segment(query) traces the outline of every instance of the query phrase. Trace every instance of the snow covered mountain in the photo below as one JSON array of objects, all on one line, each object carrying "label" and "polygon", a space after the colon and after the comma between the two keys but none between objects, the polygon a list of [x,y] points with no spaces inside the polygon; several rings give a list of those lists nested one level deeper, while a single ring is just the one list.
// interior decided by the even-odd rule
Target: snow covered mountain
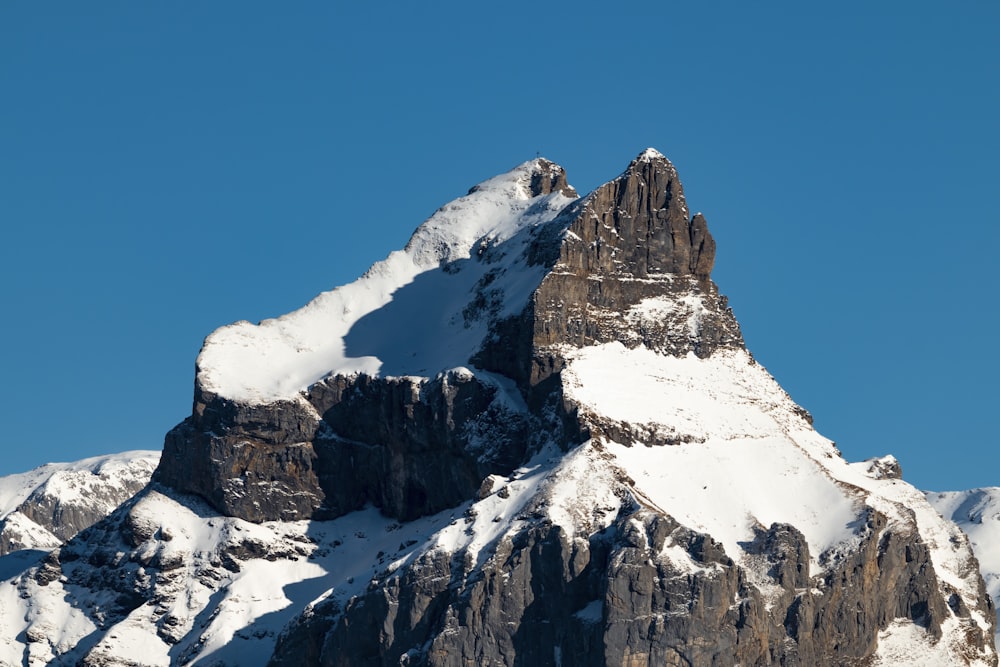
[{"label": "snow covered mountain", "polygon": [[420,225],[405,249],[376,264],[356,282],[323,294],[296,312],[256,325],[240,322],[210,334],[198,359],[193,414],[169,433],[153,483],[106,518],[0,586],[0,664],[163,665],[996,665],[995,615],[967,538],[900,477],[891,457],[849,464],[745,348],[738,324],[710,276],[716,247],[702,215],[690,215],[674,165],[651,148],[637,157],[622,175],[579,199],[559,166],[539,158],[473,188]]},{"label": "snow covered mountain", "polygon": [[51,463],[25,473],[0,477],[0,557],[19,550],[49,550],[59,546],[85,528],[105,517],[123,502],[146,486],[159,460],[160,451],[131,451],[118,454],[90,458],[72,463]]}]

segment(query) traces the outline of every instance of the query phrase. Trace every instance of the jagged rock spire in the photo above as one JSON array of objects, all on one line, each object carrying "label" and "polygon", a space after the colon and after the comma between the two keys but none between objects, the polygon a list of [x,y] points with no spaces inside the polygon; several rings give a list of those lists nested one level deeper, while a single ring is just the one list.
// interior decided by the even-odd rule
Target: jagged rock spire
[{"label": "jagged rock spire", "polygon": [[714,263],[715,244],[702,215],[690,218],[681,182],[673,163],[653,149],[648,149],[633,160],[619,177],[597,189],[586,198],[583,224],[575,225],[573,231],[589,242],[596,243],[598,252],[592,254],[586,268],[592,270],[620,272],[627,271],[638,277],[667,273],[708,278]]},{"label": "jagged rock spire", "polygon": [[[740,327],[710,277],[715,257],[715,242],[701,213],[691,218],[676,169],[666,157],[649,148],[634,159],[620,176],[601,186],[566,210],[556,243],[542,236],[539,243],[549,247],[536,253],[552,267],[536,291],[531,308],[533,353],[530,370],[508,364],[497,367],[514,378],[524,378],[534,387],[562,368],[560,345],[577,347],[617,341],[631,348],[639,345],[678,357],[693,352],[705,358],[718,348],[743,348]],[[518,338],[500,339],[492,358],[503,357],[501,346],[517,350]]]}]

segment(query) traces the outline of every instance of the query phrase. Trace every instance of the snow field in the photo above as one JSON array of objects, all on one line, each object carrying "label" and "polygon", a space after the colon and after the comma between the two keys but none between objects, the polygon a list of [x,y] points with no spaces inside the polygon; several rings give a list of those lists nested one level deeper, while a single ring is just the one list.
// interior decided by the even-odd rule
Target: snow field
[{"label": "snow field", "polygon": [[863,506],[859,499],[845,493],[821,466],[785,434],[789,425],[803,419],[793,412],[791,401],[770,376],[743,351],[719,352],[708,359],[667,357],[641,347],[630,350],[617,342],[574,351],[563,378],[568,393],[599,417],[645,426],[655,434],[669,428],[670,436],[687,441],[678,446],[659,446],[608,444],[618,463],[652,504],[690,528],[713,536],[738,563],[744,550],[739,543],[753,541],[755,528],[767,529],[773,522],[790,523],[803,532],[809,545],[813,574],[820,572],[819,555],[855,540]]},{"label": "snow field", "polygon": [[[155,602],[141,606],[88,641],[97,628],[89,615],[109,607],[116,593],[67,585],[65,577],[42,586],[29,574],[0,583],[0,665],[24,663],[26,646],[16,638],[27,630],[28,665],[73,664],[91,650],[105,658],[129,661],[139,656],[148,667],[187,664],[264,665],[271,654],[279,631],[316,599],[331,597],[344,601],[361,592],[393,562],[426,545],[434,534],[451,523],[459,524],[463,507],[401,525],[370,508],[327,522],[272,522],[256,524],[217,515],[196,498],[176,497],[151,487],[116,513],[111,520],[121,523],[129,513],[131,525],[152,536],[137,547],[109,545],[124,559],[121,566],[157,555],[159,563],[173,563],[160,574],[153,568]],[[249,548],[253,555],[236,559],[236,571],[221,564],[225,553]],[[166,622],[177,643],[167,642],[156,630]],[[83,550],[109,548],[106,544],[83,545]],[[63,565],[67,569],[77,566],[75,561]]]}]

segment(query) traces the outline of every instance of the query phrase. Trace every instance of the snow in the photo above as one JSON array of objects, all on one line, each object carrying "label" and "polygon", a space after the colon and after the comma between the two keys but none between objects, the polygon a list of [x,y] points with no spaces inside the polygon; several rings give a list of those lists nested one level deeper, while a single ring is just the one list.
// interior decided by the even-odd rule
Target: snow
[{"label": "snow", "polygon": [[603,418],[639,426],[640,434],[682,443],[676,446],[609,443],[609,449],[647,502],[694,530],[708,533],[723,544],[727,554],[740,562],[744,543],[754,540],[755,528],[767,529],[774,522],[793,524],[802,532],[809,544],[813,573],[820,571],[820,555],[856,541],[863,507],[859,499],[843,492],[834,478],[786,434],[788,424],[802,420],[791,411],[791,401],[771,377],[742,350],[718,352],[708,359],[669,357],[641,347],[629,350],[618,342],[573,351],[563,379],[569,395]]},{"label": "snow", "polygon": [[603,619],[603,600],[593,600],[574,614],[578,618],[587,623],[595,624],[600,623]]},{"label": "snow", "polygon": [[[978,597],[978,577],[972,553],[955,524],[941,518],[921,492],[905,482],[882,474],[891,460],[884,456],[879,467],[870,461],[848,464],[833,444],[812,428],[799,409],[762,366],[741,350],[719,351],[707,359],[664,357],[642,347],[627,349],[620,342],[566,351],[568,363],[562,375],[566,395],[582,404],[581,412],[599,421],[615,423],[636,436],[636,444],[607,443],[618,465],[633,479],[636,498],[655,509],[671,515],[687,527],[708,533],[723,544],[727,554],[753,574],[753,563],[741,545],[753,538],[753,529],[775,522],[791,523],[803,533],[810,547],[811,574],[817,574],[859,539],[857,533],[868,507],[887,516],[890,530],[917,531],[928,548],[945,600],[954,590],[973,608]],[[954,617],[946,619],[946,639],[933,646],[914,629],[898,624],[886,632],[881,664],[952,664],[965,631]],[[972,517],[972,521],[1000,521],[1000,494],[988,493],[966,498],[939,494],[942,512]],[[984,553],[1000,554],[1000,536],[988,527],[978,536]],[[905,646],[909,641],[929,648],[917,658],[900,661],[892,646]],[[969,618],[980,628],[987,627],[987,619],[974,607]],[[643,313],[671,307],[665,303],[644,305]]]},{"label": "snow", "polygon": [[28,569],[38,564],[41,560],[51,549],[43,546],[36,548],[26,548],[17,550],[0,557],[0,582],[14,577]]},{"label": "snow", "polygon": [[[587,535],[609,525],[621,503],[614,493],[615,483],[612,469],[602,463],[598,452],[587,443],[565,454],[553,445],[546,447],[507,479],[495,484],[493,492],[475,504],[461,507],[464,519],[441,529],[430,542],[427,549],[455,553],[463,550],[474,563],[480,564],[492,554],[498,541],[514,532],[524,523],[528,508],[537,506],[563,528],[568,538],[572,539],[579,528]],[[403,566],[406,560],[393,564],[394,569]]]},{"label": "snow", "polygon": [[[332,521],[253,524],[217,515],[200,501],[152,487],[117,512],[154,537],[134,548],[121,544],[122,553],[180,563],[173,577],[156,585],[160,603],[143,605],[102,632],[88,614],[109,604],[114,594],[69,585],[64,578],[42,587],[28,575],[0,584],[0,664],[71,663],[89,652],[109,661],[127,662],[141,655],[144,664],[265,664],[284,626],[318,599],[334,598],[343,603],[427,552],[464,553],[468,563],[479,566],[497,553],[497,546],[540,517],[559,525],[566,540],[583,540],[612,524],[622,508],[624,483],[634,500],[670,515],[689,528],[711,534],[754,577],[753,564],[740,544],[752,539],[754,529],[776,521],[794,524],[809,542],[814,574],[821,569],[819,555],[856,541],[855,526],[867,506],[880,510],[893,522],[917,526],[931,550],[937,575],[970,601],[975,595],[966,546],[914,488],[897,479],[880,479],[870,462],[847,464],[830,442],[815,432],[770,375],[743,351],[720,352],[707,359],[662,356],[646,349],[611,344],[568,351],[563,388],[591,417],[637,424],[651,443],[665,439],[677,445],[589,441],[566,452],[550,445],[508,476],[492,476],[492,491],[480,500],[402,525],[369,508]],[[910,621],[898,620],[881,634],[877,665],[949,665],[959,653],[962,629],[955,618],[944,619],[945,638],[936,644]],[[265,557],[241,559],[235,572],[218,566],[220,553],[248,543]],[[701,568],[682,547],[667,544],[660,556],[687,573]],[[575,615],[586,623],[601,623],[603,602],[594,599]],[[176,643],[162,640],[154,628],[173,617]],[[967,501],[941,494],[972,518],[986,516]],[[458,365],[451,372],[457,379],[473,371]],[[68,575],[86,559],[63,563]]]},{"label": "snow", "polygon": [[48,530],[20,512],[13,512],[4,519],[1,529],[4,536],[9,538],[11,542],[11,551],[22,549],[35,549],[50,550],[61,545],[63,541]]},{"label": "snow", "polygon": [[412,558],[426,551],[463,552],[472,564],[479,566],[495,554],[497,544],[518,532],[532,516],[545,516],[562,528],[566,539],[586,540],[593,533],[604,529],[614,521],[621,506],[620,483],[616,478],[617,470],[608,464],[603,450],[590,440],[565,453],[554,445],[547,446],[508,478],[493,477],[494,486],[490,494],[477,502],[460,506],[462,521],[454,521],[435,534],[425,547],[392,564],[393,571],[409,563]]},{"label": "snow", "polygon": [[[945,518],[955,523],[968,537],[979,563],[981,572],[987,588],[995,604],[1000,603],[1000,487],[989,487],[958,492],[927,492],[926,496],[931,505]],[[996,638],[1000,641],[1000,630]]]},{"label": "snow", "polygon": [[13,555],[21,550],[27,551],[23,557],[38,560],[39,554],[62,545],[64,536],[76,531],[66,525],[56,528],[45,520],[45,515],[56,520],[60,517],[78,521],[81,516],[98,517],[110,513],[130,490],[136,490],[148,481],[159,460],[159,451],[132,451],[118,454],[94,457],[71,463],[51,463],[28,472],[0,478],[0,535],[9,554],[0,557],[0,579],[13,575],[21,558]]},{"label": "snow", "polygon": [[[470,322],[467,309],[479,281],[492,278],[491,291],[501,302],[489,304],[495,317],[518,313],[542,278],[542,268],[526,266],[523,251],[530,237],[520,233],[551,220],[572,200],[559,193],[532,198],[529,189],[532,174],[558,168],[539,158],[477,185],[469,194],[442,207],[416,230],[406,248],[373,265],[365,275],[351,284],[323,293],[298,311],[254,325],[245,321],[219,328],[207,338],[198,359],[198,379],[203,389],[240,402],[254,403],[299,399],[299,392],[329,374],[363,372],[371,375],[432,377],[448,368],[466,365],[486,334],[486,322]],[[513,243],[505,252],[490,252],[498,246]]]},{"label": "snow", "polygon": [[[942,586],[940,590],[945,599],[954,591],[970,604],[979,599],[978,569],[972,552],[964,536],[954,523],[944,520],[927,500],[924,493],[902,480],[882,477],[869,461],[849,463],[839,456],[831,453],[832,444],[809,427],[790,431],[790,436],[804,449],[813,453],[815,459],[846,487],[860,489],[868,506],[884,514],[889,520],[889,529],[906,530],[915,526],[924,544],[928,547],[934,569]],[[987,621],[978,610],[972,609],[969,616],[981,628],[987,627]]]},{"label": "snow", "polygon": [[49,495],[68,501],[89,499],[88,491],[96,484],[106,483],[99,480],[125,476],[149,476],[159,460],[160,451],[135,450],[114,454],[88,458],[68,463],[50,463],[34,469],[29,472],[0,477],[0,520],[15,511],[26,499],[41,488]]},{"label": "snow", "polygon": [[697,340],[701,327],[702,321],[707,311],[703,298],[695,293],[678,298],[664,296],[646,298],[631,307],[625,314],[627,320],[640,326],[654,324],[675,318],[680,318],[687,323],[687,334],[691,340]]},{"label": "snow", "polygon": [[666,159],[664,155],[655,149],[650,147],[644,150],[636,159],[637,161],[644,162],[650,162],[656,160],[664,160]]},{"label": "snow", "polygon": [[[64,577],[42,587],[28,573],[0,584],[0,664],[22,664],[26,645],[16,638],[27,630],[39,640],[27,642],[31,665],[48,664],[56,658],[71,665],[89,650],[108,660],[134,661],[140,655],[144,665],[201,664],[264,665],[271,654],[279,631],[319,596],[346,600],[362,591],[392,563],[431,543],[431,536],[461,517],[460,508],[400,525],[371,507],[328,522],[269,522],[260,524],[219,516],[198,500],[151,486],[108,520],[122,521],[125,517],[155,536],[134,549],[123,543],[117,548],[124,554],[134,553],[138,559],[154,556],[180,564],[166,577],[157,575],[158,604],[144,604],[102,632],[94,633],[96,626],[86,612],[108,607],[115,593],[69,585]],[[237,572],[219,566],[220,553],[248,543],[263,556],[239,560]],[[165,618],[172,618],[177,644],[165,641],[155,631]],[[70,580],[73,568],[90,567],[79,559],[62,565]],[[88,548],[109,547],[95,543]]]},{"label": "snow", "polygon": [[[579,404],[585,417],[619,426],[637,441],[630,446],[610,441],[606,448],[634,483],[633,493],[640,502],[674,517],[685,526],[712,535],[766,594],[769,583],[743,548],[757,528],[767,528],[773,521],[792,524],[803,533],[810,548],[811,574],[817,575],[859,540],[858,531],[869,508],[886,515],[891,530],[918,531],[929,552],[945,600],[954,590],[969,604],[971,623],[985,629],[987,620],[978,608],[977,570],[970,549],[954,524],[941,518],[919,490],[884,473],[894,461],[889,457],[849,465],[830,441],[818,434],[772,377],[743,350],[718,351],[707,359],[666,357],[641,347],[629,350],[620,342],[565,351],[568,361],[563,373],[564,392]],[[953,616],[943,620],[944,637],[936,643],[908,619],[899,619],[881,633],[876,665],[966,665],[965,622]],[[1000,569],[1000,488],[995,493],[931,494],[943,514],[984,528],[970,531],[983,554],[991,593],[996,595],[1000,581],[990,574]],[[695,313],[697,305],[660,299],[643,301],[627,315],[640,318]],[[663,554],[682,568],[687,559],[683,552]]]},{"label": "snow", "polygon": [[942,624],[943,636],[940,641],[936,641],[922,628],[906,619],[898,619],[892,622],[889,627],[879,633],[878,646],[870,667],[898,667],[904,665],[908,667],[986,667],[991,663],[973,657],[963,658],[962,632],[957,621],[953,618],[949,618]]},{"label": "snow", "polygon": [[[671,516],[687,528],[712,535],[765,593],[773,584],[745,548],[757,531],[777,522],[795,525],[809,544],[811,573],[817,576],[857,543],[868,510],[884,513],[892,530],[919,530],[944,591],[956,591],[971,604],[979,593],[971,552],[955,525],[943,520],[919,490],[883,474],[893,461],[846,463],[831,442],[819,435],[773,378],[743,350],[718,351],[709,358],[666,356],[647,349],[614,343],[562,351],[568,363],[561,375],[566,398],[578,404],[583,418],[618,427],[631,443],[593,439],[565,452],[551,444],[508,476],[491,475],[492,489],[484,498],[401,525],[370,507],[332,521],[251,523],[218,515],[201,501],[150,486],[107,521],[129,521],[151,537],[138,545],[75,542],[71,549],[114,550],[122,571],[139,563],[172,563],[155,574],[155,599],[99,631],[95,620],[116,594],[67,583],[86,580],[87,558],[65,559],[64,576],[43,586],[23,570],[43,556],[30,550],[0,560],[0,664],[71,664],[89,652],[110,663],[177,664],[263,665],[284,626],[319,600],[348,601],[426,553],[462,554],[471,565],[482,565],[531,521],[552,521],[566,540],[585,541],[636,503]],[[254,325],[243,321],[210,334],[198,359],[198,379],[203,389],[246,403],[302,399],[300,391],[332,372],[466,381],[472,374],[499,388],[498,396],[514,411],[528,409],[513,381],[469,366],[492,321],[520,312],[543,277],[543,268],[528,266],[525,253],[538,226],[554,220],[572,200],[558,193],[532,199],[528,187],[533,173],[560,168],[537,159],[487,181],[441,209],[416,230],[407,247],[376,264],[356,282],[322,294],[298,311]],[[39,488],[71,500],[89,497],[89,475],[110,474],[140,452],[52,466],[0,479],[0,514],[43,545],[48,538],[13,510]],[[1000,596],[1000,488],[964,494],[929,494],[937,509],[967,529],[986,569],[991,594]],[[876,665],[949,665],[962,653],[963,626],[949,616],[939,643],[907,619],[898,619],[880,634]],[[696,339],[707,307],[700,296],[646,298],[623,315],[631,323],[679,322]],[[667,543],[658,555],[689,575],[703,569],[681,545]],[[594,599],[575,614],[584,623],[601,623],[604,602]],[[636,159],[643,163],[666,158],[649,148]],[[986,619],[975,609],[971,619],[985,628]],[[222,565],[235,552],[236,567]]]}]

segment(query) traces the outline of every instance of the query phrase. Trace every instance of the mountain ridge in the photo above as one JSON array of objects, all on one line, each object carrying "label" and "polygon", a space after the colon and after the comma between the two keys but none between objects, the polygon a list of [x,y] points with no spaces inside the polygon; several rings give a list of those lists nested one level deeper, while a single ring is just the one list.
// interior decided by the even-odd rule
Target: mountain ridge
[{"label": "mountain ridge", "polygon": [[28,472],[0,478],[0,557],[12,552],[25,549],[53,549],[105,516],[147,484],[159,459],[159,452],[136,450],[117,454],[92,457],[69,463],[49,463]]}]

